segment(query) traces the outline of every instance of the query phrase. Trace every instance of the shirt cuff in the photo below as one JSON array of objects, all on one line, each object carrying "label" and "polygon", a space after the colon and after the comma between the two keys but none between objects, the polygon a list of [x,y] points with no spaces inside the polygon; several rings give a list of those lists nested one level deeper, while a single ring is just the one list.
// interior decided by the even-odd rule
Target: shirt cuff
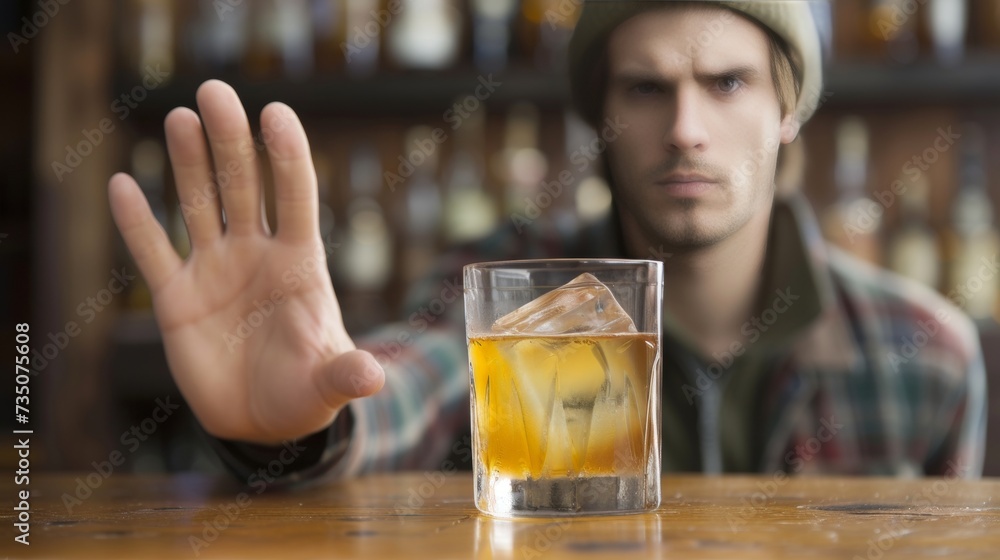
[{"label": "shirt cuff", "polygon": [[274,487],[282,487],[315,481],[324,477],[342,460],[348,448],[354,426],[354,418],[350,406],[345,406],[328,428],[299,439],[287,441],[280,445],[263,445],[218,438],[208,435],[209,442],[227,469],[241,482],[248,486],[262,483]]}]

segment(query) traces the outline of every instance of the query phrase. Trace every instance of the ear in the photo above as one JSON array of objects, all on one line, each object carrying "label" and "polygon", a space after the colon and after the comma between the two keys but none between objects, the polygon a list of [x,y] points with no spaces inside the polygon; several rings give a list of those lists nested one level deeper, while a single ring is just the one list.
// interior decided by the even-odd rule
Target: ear
[{"label": "ear", "polygon": [[782,144],[788,144],[795,140],[799,131],[801,124],[798,120],[794,112],[792,112],[787,114],[782,118],[780,126],[780,140]]}]

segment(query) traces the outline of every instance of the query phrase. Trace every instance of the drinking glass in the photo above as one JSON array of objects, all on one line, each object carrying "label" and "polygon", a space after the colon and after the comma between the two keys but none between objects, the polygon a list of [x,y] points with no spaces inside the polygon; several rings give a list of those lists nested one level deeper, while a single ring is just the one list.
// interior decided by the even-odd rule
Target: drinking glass
[{"label": "drinking glass", "polygon": [[662,263],[654,261],[553,259],[480,263],[464,267],[464,293],[471,380],[471,412],[476,508],[487,514],[503,517],[630,513],[656,509],[660,500],[660,423]]}]

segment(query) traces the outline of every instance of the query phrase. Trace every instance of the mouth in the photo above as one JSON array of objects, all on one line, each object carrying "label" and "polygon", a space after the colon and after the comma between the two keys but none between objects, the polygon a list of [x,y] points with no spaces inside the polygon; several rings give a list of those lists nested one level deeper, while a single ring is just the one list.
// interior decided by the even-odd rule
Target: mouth
[{"label": "mouth", "polygon": [[700,196],[708,192],[717,186],[717,181],[709,177],[697,174],[674,173],[656,180],[655,184],[664,189],[670,195],[678,197],[695,197]]}]

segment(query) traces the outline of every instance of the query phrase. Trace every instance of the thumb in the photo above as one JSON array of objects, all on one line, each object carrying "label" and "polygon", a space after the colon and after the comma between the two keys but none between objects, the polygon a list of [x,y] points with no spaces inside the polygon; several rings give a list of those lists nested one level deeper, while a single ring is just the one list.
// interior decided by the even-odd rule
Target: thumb
[{"label": "thumb", "polygon": [[333,360],[320,366],[315,373],[314,382],[324,402],[332,409],[338,409],[352,399],[369,396],[379,391],[384,384],[385,378],[384,370],[371,353],[361,350],[352,350],[339,355]]}]

